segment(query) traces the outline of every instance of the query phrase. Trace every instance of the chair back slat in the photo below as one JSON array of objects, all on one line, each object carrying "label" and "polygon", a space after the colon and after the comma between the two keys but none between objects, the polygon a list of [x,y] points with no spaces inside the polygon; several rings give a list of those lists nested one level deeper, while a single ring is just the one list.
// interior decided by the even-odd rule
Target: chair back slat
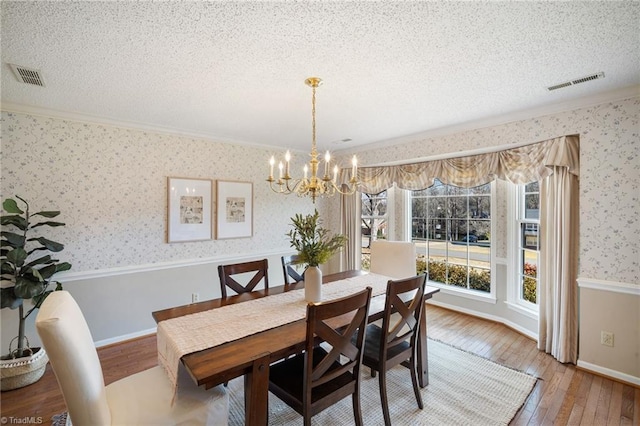
[{"label": "chair back slat", "polygon": [[[310,402],[313,389],[326,383],[348,372],[352,378],[351,383],[359,382],[359,371],[363,353],[364,339],[372,288],[368,286],[366,289],[355,294],[328,302],[317,304],[309,304],[307,308],[307,341],[305,357],[304,397]],[[314,346],[318,344],[318,339],[329,344],[331,348],[322,359],[314,359]],[[331,327],[331,320],[348,314],[352,316],[350,322],[344,327],[335,328]],[[352,341],[354,334],[356,338]]]},{"label": "chair back slat", "polygon": [[[227,287],[239,294],[253,291],[260,282],[264,281],[264,288],[268,289],[268,259],[225,265],[218,265],[218,271],[222,297],[227,297]],[[247,280],[246,284],[242,284],[235,276],[243,274],[249,274],[253,272],[253,275],[249,275],[251,278]],[[247,276],[243,277],[246,281]]]},{"label": "chair back slat", "polygon": [[299,259],[299,255],[292,255],[288,256],[282,256],[281,259],[283,270],[284,284],[286,285],[296,283],[304,280],[303,275],[298,272],[292,265],[296,265]]},{"label": "chair back slat", "polygon": [[[423,313],[424,297],[424,293],[426,282],[426,274],[399,280],[392,280],[388,281],[382,329],[386,334],[380,345],[380,361],[386,360],[389,349],[408,341],[411,347],[415,347],[415,340],[417,336],[420,320]],[[392,316],[393,312],[397,315]]]}]

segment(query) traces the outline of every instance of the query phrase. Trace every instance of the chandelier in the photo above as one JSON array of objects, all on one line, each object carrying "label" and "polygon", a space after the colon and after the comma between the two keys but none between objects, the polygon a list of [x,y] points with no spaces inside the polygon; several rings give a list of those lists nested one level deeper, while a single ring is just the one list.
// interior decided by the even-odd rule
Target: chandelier
[{"label": "chandelier", "polygon": [[[356,178],[357,174],[357,160],[355,154],[352,159],[351,176],[347,184],[338,186],[337,181],[339,169],[337,163],[333,169],[333,177],[330,176],[331,157],[328,150],[324,157],[324,174],[321,178],[318,173],[320,164],[316,144],[316,88],[322,84],[322,79],[315,77],[311,77],[305,80],[305,84],[312,88],[312,144],[309,164],[303,165],[304,177],[297,179],[290,176],[290,167],[291,153],[287,151],[284,158],[284,164],[281,160],[278,165],[279,176],[276,180],[273,175],[275,162],[274,155],[269,159],[270,173],[267,181],[274,192],[287,195],[295,193],[299,196],[310,196],[314,204],[318,196],[331,196],[337,193],[348,195],[355,193],[358,183]],[[308,178],[309,171],[311,172]]]}]

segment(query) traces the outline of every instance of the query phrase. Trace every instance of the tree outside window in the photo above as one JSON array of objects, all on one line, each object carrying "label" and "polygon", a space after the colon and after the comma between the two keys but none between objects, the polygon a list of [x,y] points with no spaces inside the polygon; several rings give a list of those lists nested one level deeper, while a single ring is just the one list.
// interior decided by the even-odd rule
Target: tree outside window
[{"label": "tree outside window", "polygon": [[418,272],[427,272],[430,281],[438,283],[487,293],[491,292],[491,183],[473,188],[461,188],[436,181],[434,185],[424,190],[412,191],[411,204],[411,239],[415,242],[418,255]]},{"label": "tree outside window", "polygon": [[361,193],[361,228],[362,242],[361,246],[362,250],[362,263],[361,268],[364,270],[369,270],[370,262],[370,251],[371,243],[378,239],[387,239],[388,212],[387,207],[387,192],[386,190],[376,194],[371,194]]}]

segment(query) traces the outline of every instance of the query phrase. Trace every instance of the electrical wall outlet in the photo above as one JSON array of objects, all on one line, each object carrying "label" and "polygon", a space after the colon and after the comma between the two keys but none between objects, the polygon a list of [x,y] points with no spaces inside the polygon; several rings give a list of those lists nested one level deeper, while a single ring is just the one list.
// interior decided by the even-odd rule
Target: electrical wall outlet
[{"label": "electrical wall outlet", "polygon": [[200,302],[199,301],[199,293],[192,293],[192,303]]},{"label": "electrical wall outlet", "polygon": [[601,344],[606,346],[613,347],[614,345],[614,334],[613,332],[605,331],[601,331]]}]

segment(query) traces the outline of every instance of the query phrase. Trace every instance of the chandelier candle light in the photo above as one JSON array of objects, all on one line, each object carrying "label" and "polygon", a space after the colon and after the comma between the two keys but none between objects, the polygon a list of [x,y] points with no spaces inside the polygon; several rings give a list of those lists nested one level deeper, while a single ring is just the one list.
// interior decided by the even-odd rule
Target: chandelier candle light
[{"label": "chandelier candle light", "polygon": [[[311,196],[314,203],[318,196],[333,196],[336,192],[347,195],[355,193],[358,183],[356,178],[357,174],[357,160],[355,154],[352,160],[351,177],[345,186],[339,187],[337,181],[339,168],[336,164],[333,169],[333,177],[330,177],[330,166],[331,158],[328,150],[324,157],[324,177],[318,177],[319,162],[316,141],[316,88],[322,84],[322,79],[315,77],[311,77],[305,80],[305,84],[312,88],[312,145],[309,165],[305,164],[303,169],[304,177],[300,179],[295,179],[290,176],[290,165],[291,155],[288,150],[285,155],[284,162],[280,161],[278,165],[279,173],[279,179],[275,179],[273,174],[275,162],[274,155],[269,159],[270,173],[267,181],[274,192],[287,195],[295,192],[299,196]],[[307,177],[310,169],[311,176]]]}]

